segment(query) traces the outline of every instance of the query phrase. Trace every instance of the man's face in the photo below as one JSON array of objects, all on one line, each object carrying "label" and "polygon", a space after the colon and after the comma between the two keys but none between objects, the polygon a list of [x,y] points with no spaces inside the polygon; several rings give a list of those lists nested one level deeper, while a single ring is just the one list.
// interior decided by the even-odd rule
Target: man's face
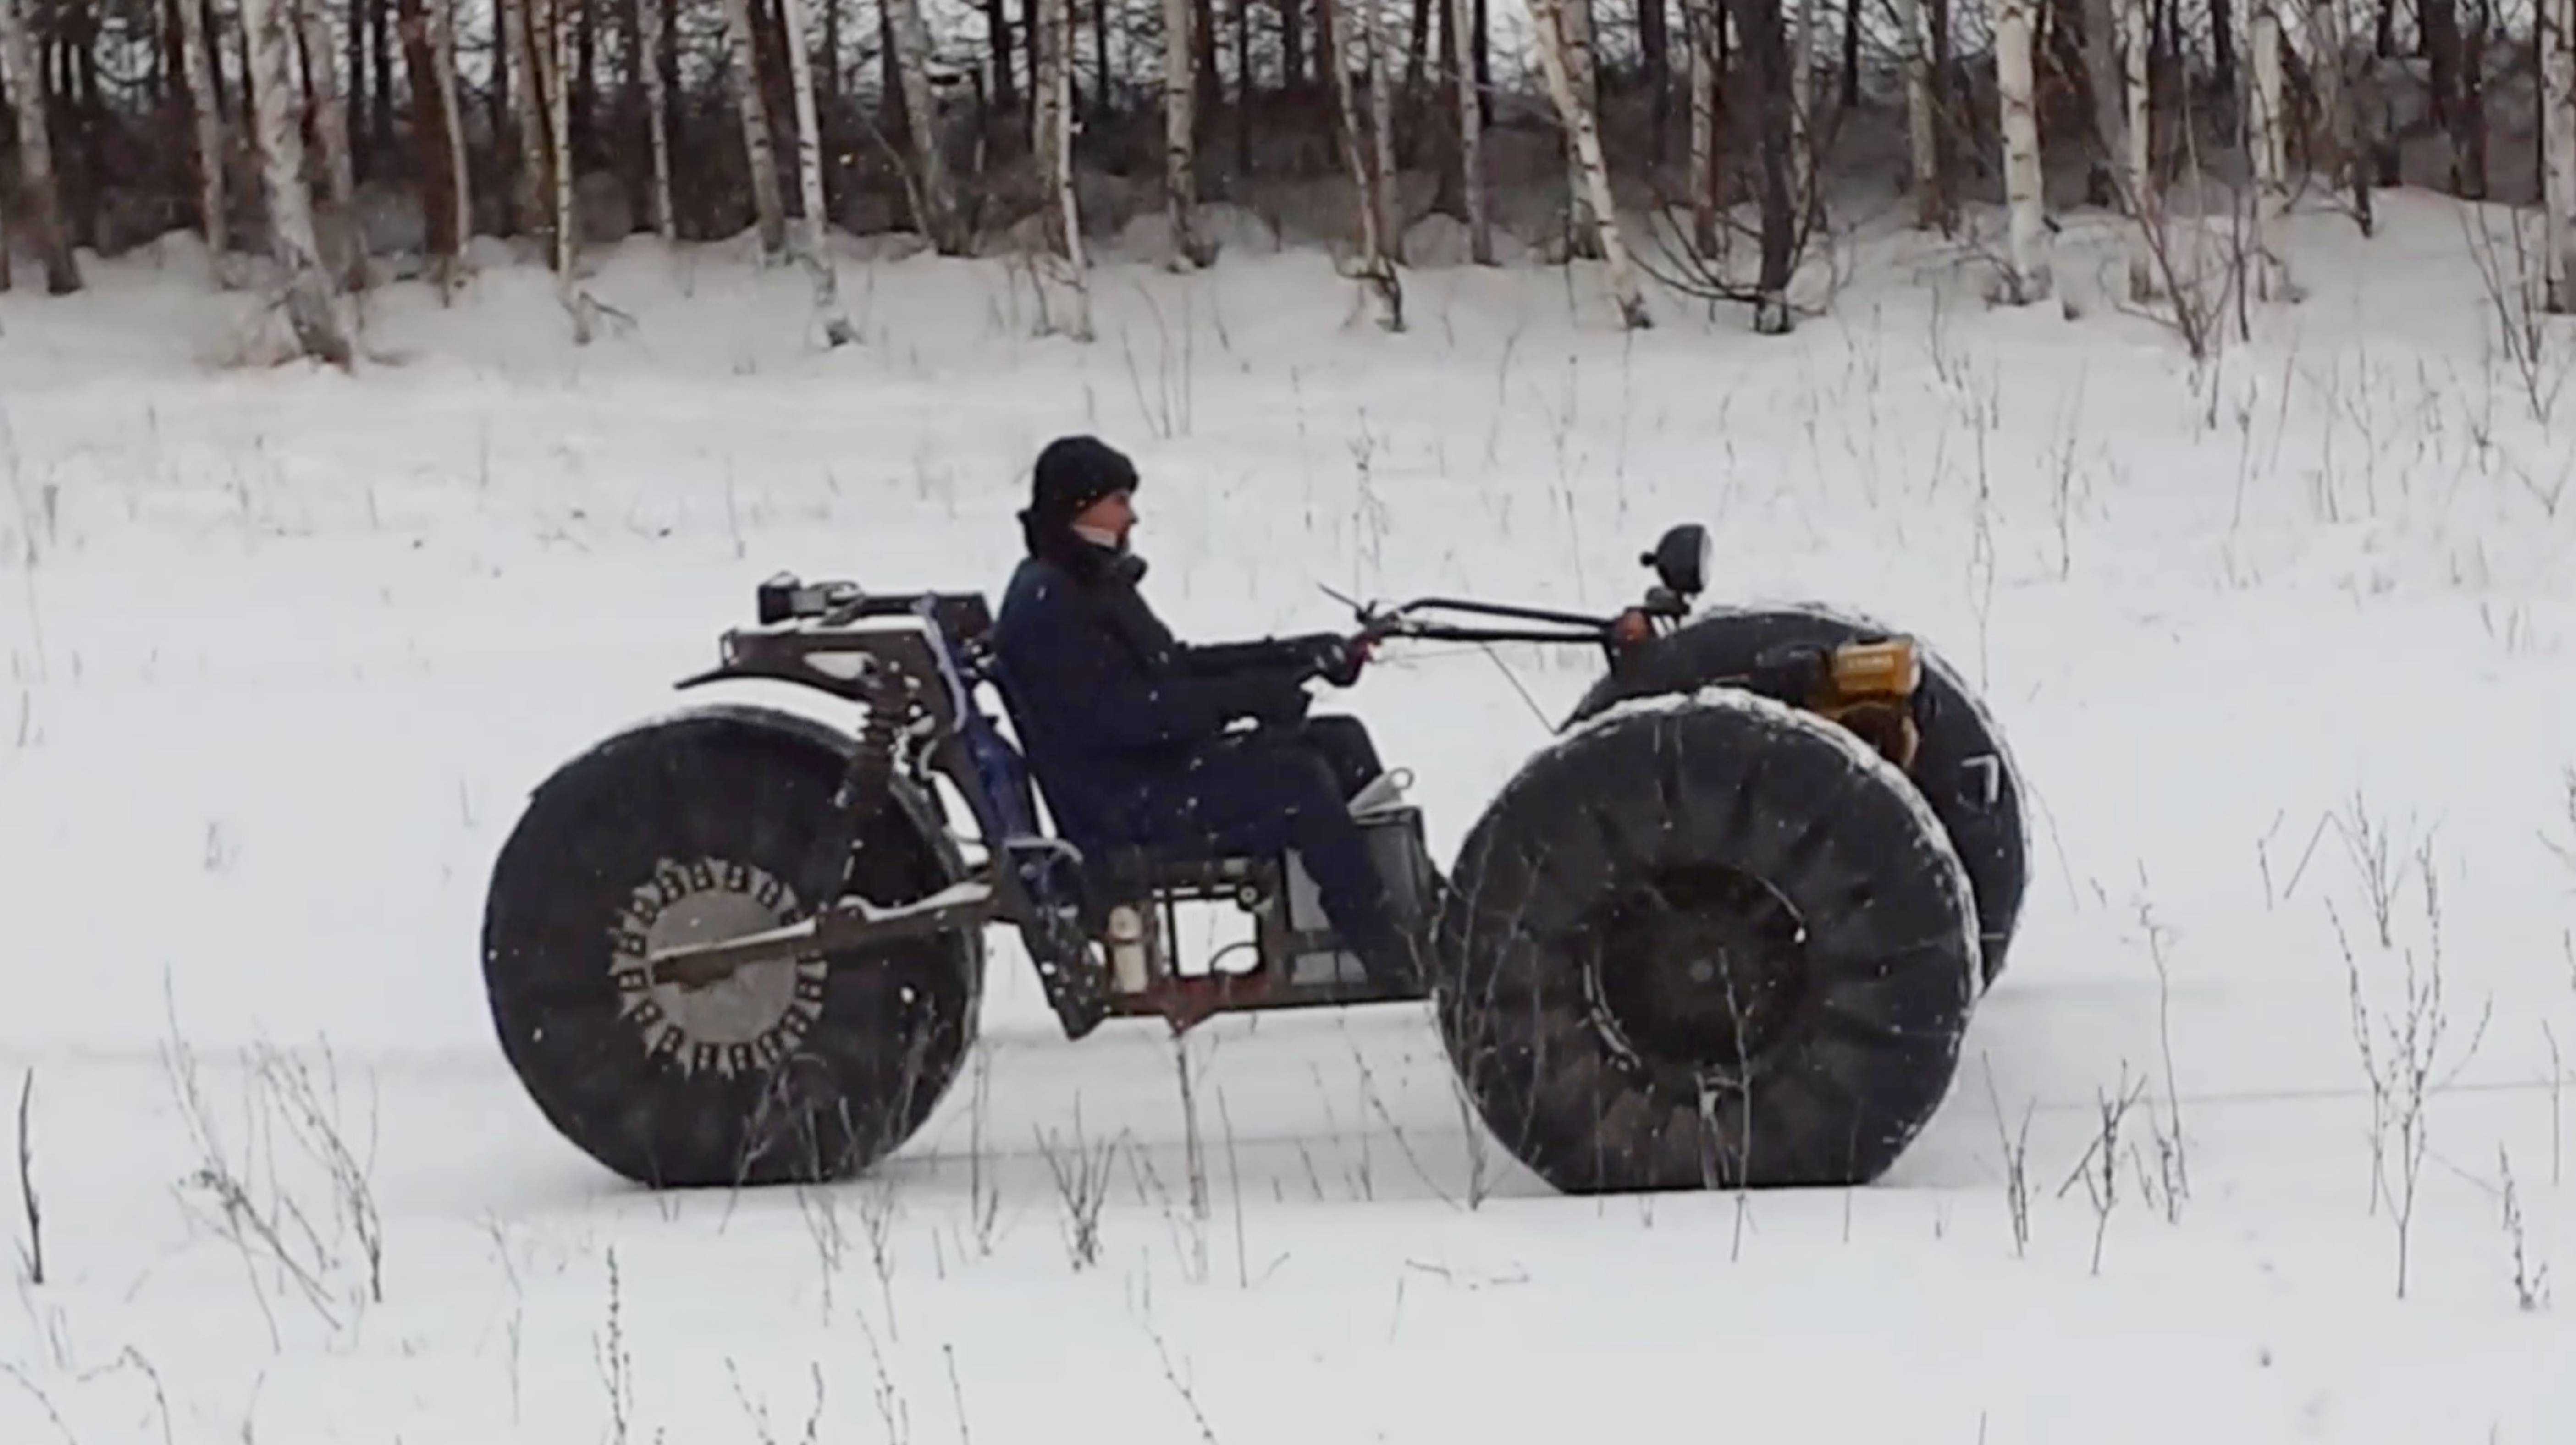
[{"label": "man's face", "polygon": [[1074,527],[1110,538],[1114,545],[1124,546],[1137,520],[1130,491],[1120,490],[1104,496],[1088,505],[1071,520]]}]

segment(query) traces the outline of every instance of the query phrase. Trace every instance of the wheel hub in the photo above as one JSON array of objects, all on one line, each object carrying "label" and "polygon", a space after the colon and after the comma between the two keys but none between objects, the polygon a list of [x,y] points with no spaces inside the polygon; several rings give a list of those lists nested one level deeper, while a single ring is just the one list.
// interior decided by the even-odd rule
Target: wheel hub
[{"label": "wheel hub", "polygon": [[612,925],[611,968],[625,1018],[636,1027],[646,1052],[669,1060],[685,1074],[709,1071],[728,1077],[770,1065],[789,1054],[821,1018],[827,969],[821,958],[750,964],[705,987],[653,981],[644,961],[653,951],[680,945],[720,941],[796,921],[803,909],[792,887],[756,866],[704,857],[687,863],[663,860],[651,880],[636,887]]},{"label": "wheel hub", "polygon": [[1811,993],[1803,923],[1777,893],[1750,875],[1708,864],[1660,871],[1594,910],[1588,922],[1598,950],[1587,973],[1595,1020],[1616,1048],[1636,1062],[1675,1065],[1722,1078],[1748,1078],[1782,1047]]}]

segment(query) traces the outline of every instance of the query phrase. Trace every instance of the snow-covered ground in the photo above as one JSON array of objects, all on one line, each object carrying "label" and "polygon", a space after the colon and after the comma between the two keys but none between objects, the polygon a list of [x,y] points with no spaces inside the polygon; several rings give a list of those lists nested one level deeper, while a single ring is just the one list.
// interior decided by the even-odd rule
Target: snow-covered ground
[{"label": "snow-covered ground", "polygon": [[[1321,255],[1230,256],[1209,276],[1105,270],[1095,345],[1041,337],[1001,266],[919,260],[844,271],[867,344],[826,355],[807,339],[801,279],[631,245],[590,284],[634,329],[576,351],[541,272],[490,272],[451,310],[413,287],[377,296],[357,377],[245,365],[248,299],[210,295],[185,250],[94,267],[91,295],[0,297],[0,904],[8,918],[0,1082],[26,1109],[44,1272],[0,1318],[0,1442],[766,1442],[1839,1440],[2563,1445],[2576,1438],[2576,1347],[2543,1279],[2576,1222],[2560,1050],[2575,1052],[2576,388],[2537,421],[2448,202],[2390,195],[2378,239],[2314,216],[2289,241],[2303,302],[2257,309],[2254,339],[2195,369],[2167,330],[2104,303],[2116,237],[2074,220],[2059,265],[2080,312],[1986,310],[1981,267],[1918,237],[1869,240],[1829,313],[1781,341],[1664,298],[1655,331],[1622,337],[1589,272],[1414,272],[1406,336],[1376,334]],[[1822,597],[1921,631],[1990,699],[2033,790],[2035,878],[2012,969],[1980,1010],[1954,1097],[1890,1178],[1862,1192],[1580,1200],[1553,1197],[1465,1127],[1421,1009],[1213,1023],[1189,1038],[1198,1116],[1185,1117],[1168,1035],[1130,1023],[1066,1044],[1002,936],[974,1071],[892,1168],[835,1191],[646,1196],[550,1134],[504,1066],[483,1010],[475,942],[488,866],[531,783],[606,730],[665,707],[775,568],[895,588],[1000,586],[1035,448],[1085,428],[1135,452],[1156,601],[1191,636],[1338,625],[1324,586],[1615,606],[1646,582],[1636,553],[1675,520],[1714,526],[1723,598]],[[1377,668],[1346,698],[1418,780],[1442,857],[1591,676],[1592,660],[1426,648]],[[1095,1260],[1072,1246],[1058,1173],[1106,1179]],[[313,1117],[330,1119],[364,1183],[337,1185]],[[2101,1209],[2104,1103],[2130,1097]],[[2576,333],[2555,322],[2538,378],[2569,375]]]}]

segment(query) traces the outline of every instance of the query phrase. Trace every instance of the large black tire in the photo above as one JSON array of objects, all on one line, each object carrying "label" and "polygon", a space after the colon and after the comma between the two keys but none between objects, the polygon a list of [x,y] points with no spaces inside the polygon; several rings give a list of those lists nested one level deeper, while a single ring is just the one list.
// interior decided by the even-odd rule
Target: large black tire
[{"label": "large black tire", "polygon": [[1733,691],[1626,703],[1576,728],[1522,768],[1463,843],[1432,951],[1434,1006],[1454,1070],[1490,1132],[1552,1186],[1568,1192],[1866,1184],[1896,1161],[1947,1094],[1980,983],[1973,890],[1938,821],[1897,771],[1844,729],[1770,700]]},{"label": "large black tire", "polygon": [[[1910,775],[1948,834],[1975,887],[1987,985],[2002,973],[2019,918],[2027,885],[2028,849],[2021,778],[1998,725],[1946,659],[1917,638],[1924,673],[1916,714],[1922,741]],[[1746,674],[1758,654],[1783,644],[1834,645],[1896,631],[1867,618],[1810,604],[1711,609],[1644,649],[1617,673],[1598,680],[1576,706],[1568,726],[1629,698],[1694,691],[1713,679]]]},{"label": "large black tire", "polygon": [[852,740],[787,712],[722,706],[687,712],[619,734],[564,766],[540,786],[498,858],[485,911],[484,974],[493,1020],[509,1063],[553,1128],[614,1173],[660,1188],[826,1181],[856,1174],[894,1150],[921,1126],[955,1078],[974,1031],[984,947],[974,931],[880,945],[862,954],[756,966],[704,991],[651,985],[638,965],[644,948],[735,935],[805,917],[841,894],[846,869],[858,892],[884,905],[922,898],[960,879],[965,867],[926,798],[903,783],[850,853],[846,812],[833,806]]}]

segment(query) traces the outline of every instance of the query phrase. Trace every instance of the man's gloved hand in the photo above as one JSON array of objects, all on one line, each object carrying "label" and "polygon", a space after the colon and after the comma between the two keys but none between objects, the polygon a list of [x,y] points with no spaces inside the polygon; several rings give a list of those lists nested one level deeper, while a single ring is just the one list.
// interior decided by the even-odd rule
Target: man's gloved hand
[{"label": "man's gloved hand", "polygon": [[1373,653],[1374,642],[1363,636],[1342,636],[1334,634],[1321,634],[1307,640],[1310,665],[1318,677],[1336,687],[1347,688],[1354,685]]}]

